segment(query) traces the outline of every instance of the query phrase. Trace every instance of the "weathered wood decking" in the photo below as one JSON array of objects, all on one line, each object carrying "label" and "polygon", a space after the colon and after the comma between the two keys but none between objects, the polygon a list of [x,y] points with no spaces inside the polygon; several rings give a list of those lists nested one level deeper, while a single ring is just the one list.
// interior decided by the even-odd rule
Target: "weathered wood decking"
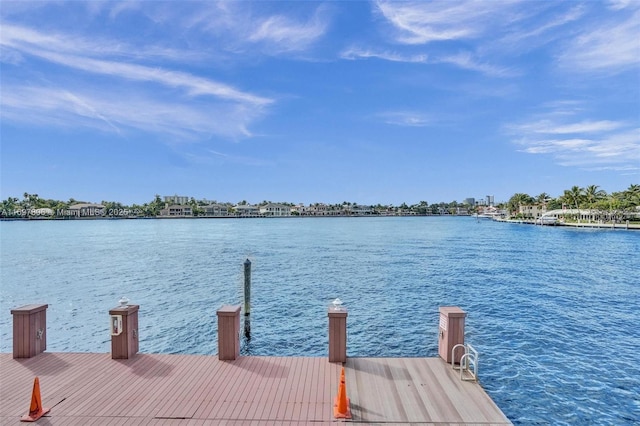
[{"label": "weathered wood decking", "polygon": [[[325,358],[299,357],[241,357],[234,361],[220,361],[217,356],[140,354],[128,360],[112,360],[109,354],[65,353],[44,353],[29,359],[12,360],[12,355],[2,353],[0,357],[0,424],[5,425],[20,424],[19,420],[29,409],[34,377],[39,376],[43,405],[53,409],[36,424],[55,425],[257,425],[329,424],[346,421],[333,419],[333,401],[337,393],[341,364],[332,364]],[[448,424],[501,425],[511,424],[478,384],[460,381],[458,375],[439,358],[349,358],[345,364],[347,393],[350,401],[354,424]]]}]

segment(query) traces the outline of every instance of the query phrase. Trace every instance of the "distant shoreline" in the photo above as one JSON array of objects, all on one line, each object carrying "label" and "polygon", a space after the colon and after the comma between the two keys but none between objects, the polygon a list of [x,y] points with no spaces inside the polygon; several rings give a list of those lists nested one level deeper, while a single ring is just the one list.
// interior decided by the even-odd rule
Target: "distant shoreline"
[{"label": "distant shoreline", "polygon": [[225,216],[93,216],[51,217],[42,216],[22,217],[6,217],[0,218],[0,221],[64,221],[107,220],[152,220],[157,219],[161,220],[194,219],[285,219],[302,218],[306,219],[323,218],[370,218],[374,217],[379,218],[404,217],[471,217],[471,215],[457,214],[406,214],[384,215],[359,215],[355,214],[349,215],[336,215],[299,215],[277,216],[258,215],[236,216],[231,215]]},{"label": "distant shoreline", "polygon": [[[465,217],[474,218],[473,215],[452,214],[440,215],[436,214],[426,215],[406,215],[399,214],[395,215],[301,215],[279,216],[166,216],[149,216],[131,217],[123,216],[103,217],[99,216],[73,217],[46,217],[44,216],[0,218],[0,221],[72,221],[115,220],[154,220],[205,219],[290,219],[294,218],[307,219],[334,218],[373,218],[424,217]],[[512,219],[503,219],[497,218],[492,220],[497,222],[540,226],[586,228],[594,229],[627,230],[640,230],[640,223],[596,223],[556,222],[552,224],[542,224],[538,223],[534,220]]]}]

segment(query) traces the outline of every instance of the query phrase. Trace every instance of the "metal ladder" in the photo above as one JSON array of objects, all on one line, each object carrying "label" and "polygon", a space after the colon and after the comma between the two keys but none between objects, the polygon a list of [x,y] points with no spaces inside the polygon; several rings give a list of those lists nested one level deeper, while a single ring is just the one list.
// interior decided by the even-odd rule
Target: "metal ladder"
[{"label": "metal ladder", "polygon": [[[452,349],[451,362],[453,370],[460,370],[460,379],[466,381],[477,381],[478,373],[478,364],[479,358],[478,353],[472,345],[468,344],[457,344]],[[461,358],[459,366],[455,366],[455,354],[457,349],[464,349],[464,353]]]}]

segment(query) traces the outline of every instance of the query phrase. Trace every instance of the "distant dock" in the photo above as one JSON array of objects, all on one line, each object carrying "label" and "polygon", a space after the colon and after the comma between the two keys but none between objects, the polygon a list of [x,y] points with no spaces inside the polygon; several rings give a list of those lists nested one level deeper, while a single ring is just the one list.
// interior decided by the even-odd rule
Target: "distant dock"
[{"label": "distant dock", "polygon": [[640,230],[640,223],[629,223],[629,221],[617,223],[605,222],[562,222],[560,221],[552,223],[540,223],[539,220],[525,219],[503,219],[499,218],[494,220],[498,222],[524,224],[533,225],[567,227],[601,229],[620,230]]}]

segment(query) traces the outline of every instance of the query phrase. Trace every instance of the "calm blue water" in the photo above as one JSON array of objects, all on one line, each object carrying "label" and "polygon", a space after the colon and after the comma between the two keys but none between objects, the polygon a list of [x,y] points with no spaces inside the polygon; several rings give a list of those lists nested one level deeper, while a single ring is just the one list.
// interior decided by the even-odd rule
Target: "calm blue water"
[{"label": "calm blue water", "polygon": [[348,355],[353,356],[437,356],[438,306],[455,304],[467,311],[466,339],[480,351],[480,382],[512,422],[524,424],[628,424],[640,422],[640,232],[539,227],[451,217],[415,218],[366,218],[207,220],[143,220],[1,223],[0,351],[12,352],[12,308],[31,303],[48,303],[48,351],[109,352],[108,311],[124,295],[140,306],[141,352],[212,354],[217,352],[215,310],[222,305],[242,303],[243,263],[247,257],[253,262],[252,339],[242,352],[259,355],[327,356],[327,305],[339,296],[348,308]]}]

